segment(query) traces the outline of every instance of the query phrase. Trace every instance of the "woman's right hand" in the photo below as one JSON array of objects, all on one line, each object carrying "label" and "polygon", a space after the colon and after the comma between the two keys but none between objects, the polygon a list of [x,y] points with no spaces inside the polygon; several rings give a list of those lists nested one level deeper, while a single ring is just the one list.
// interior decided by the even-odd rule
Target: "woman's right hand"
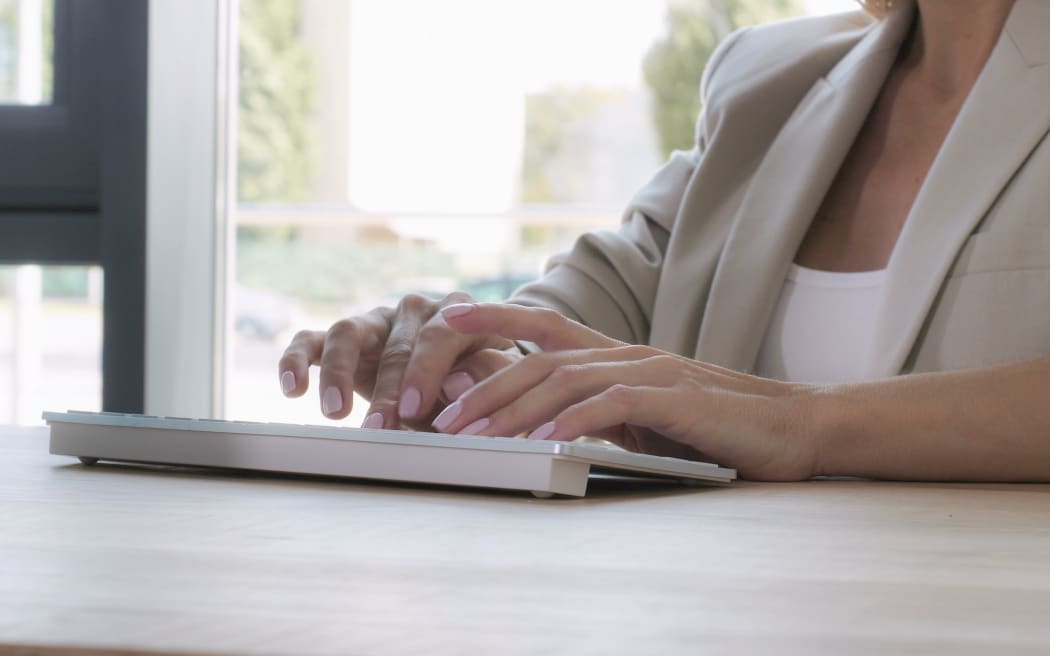
[{"label": "woman's right hand", "polygon": [[476,383],[523,357],[513,341],[497,336],[464,334],[450,329],[439,310],[446,306],[473,302],[466,293],[454,293],[438,301],[414,294],[405,296],[396,308],[380,307],[365,314],[337,321],[328,331],[302,331],[295,335],[279,362],[280,383],[286,396],[299,397],[308,391],[310,366],[320,365],[320,395],[322,414],[331,419],[343,419],[351,412],[354,391],[371,401],[364,427],[396,429],[405,426],[419,430],[433,430],[429,424],[446,403],[452,402]]}]

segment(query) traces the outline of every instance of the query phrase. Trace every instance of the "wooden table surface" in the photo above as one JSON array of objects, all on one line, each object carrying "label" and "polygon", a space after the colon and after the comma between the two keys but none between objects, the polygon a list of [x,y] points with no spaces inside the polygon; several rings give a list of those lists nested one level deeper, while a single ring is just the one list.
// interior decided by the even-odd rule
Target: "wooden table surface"
[{"label": "wooden table surface", "polygon": [[541,654],[853,653],[1050,654],[1050,486],[918,484],[828,480],[797,484],[737,484],[727,489],[603,484],[584,499],[537,500],[528,495],[108,464],[91,467],[47,453],[47,429],[0,428],[0,652],[24,654],[166,653],[309,654]]}]

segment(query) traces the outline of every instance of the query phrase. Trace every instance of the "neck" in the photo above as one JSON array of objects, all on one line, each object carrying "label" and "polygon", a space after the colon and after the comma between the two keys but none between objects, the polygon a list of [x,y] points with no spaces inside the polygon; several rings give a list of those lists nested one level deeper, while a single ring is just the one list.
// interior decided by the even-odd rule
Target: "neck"
[{"label": "neck", "polygon": [[953,97],[967,92],[979,75],[997,42],[1015,0],[918,0],[918,20],[914,35],[904,54],[905,64],[926,80],[930,87],[945,97]]}]

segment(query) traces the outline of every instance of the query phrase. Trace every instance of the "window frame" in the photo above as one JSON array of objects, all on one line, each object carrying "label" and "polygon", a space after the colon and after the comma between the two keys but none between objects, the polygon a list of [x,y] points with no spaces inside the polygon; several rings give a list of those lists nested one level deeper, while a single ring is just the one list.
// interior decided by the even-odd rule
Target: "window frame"
[{"label": "window frame", "polygon": [[229,214],[231,191],[235,189],[232,152],[236,101],[236,0],[153,0],[149,25],[149,107],[147,289],[145,363],[145,410],[148,414],[194,417],[223,417],[225,401],[225,378],[229,357],[226,346],[229,327],[226,298],[232,262]]},{"label": "window frame", "polygon": [[0,105],[0,257],[0,263],[101,265],[103,272],[102,408],[109,411],[142,412],[144,395],[146,142],[147,32],[150,3],[135,0],[55,0],[54,92],[51,104],[28,106]]},{"label": "window frame", "polygon": [[100,146],[97,125],[102,107],[93,93],[94,81],[106,60],[105,37],[92,1],[79,3],[74,0],[56,0],[54,5],[53,94],[50,102],[38,105],[0,104],[0,141],[4,146],[4,156],[0,158],[0,207],[7,209],[63,209],[73,211],[91,211],[98,206],[98,158]]}]

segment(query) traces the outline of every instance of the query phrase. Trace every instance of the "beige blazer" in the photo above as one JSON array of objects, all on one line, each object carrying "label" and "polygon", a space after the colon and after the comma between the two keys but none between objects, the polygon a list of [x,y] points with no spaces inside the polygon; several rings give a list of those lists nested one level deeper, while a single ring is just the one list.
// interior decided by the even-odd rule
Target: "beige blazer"
[{"label": "beige blazer", "polygon": [[[713,54],[701,87],[704,104],[693,151],[677,153],[634,198],[619,231],[591,233],[581,237],[570,252],[554,257],[544,278],[518,292],[512,301],[549,307],[624,341],[642,343],[742,371],[752,371],[786,274],[807,229],[871,108],[914,18],[914,6],[906,6],[881,22],[857,13],[782,22],[736,32]],[[903,373],[972,367],[1050,354],[1050,4],[1047,0],[1017,0],[999,41],[948,136],[916,200],[890,260],[867,374],[873,379]]]}]

